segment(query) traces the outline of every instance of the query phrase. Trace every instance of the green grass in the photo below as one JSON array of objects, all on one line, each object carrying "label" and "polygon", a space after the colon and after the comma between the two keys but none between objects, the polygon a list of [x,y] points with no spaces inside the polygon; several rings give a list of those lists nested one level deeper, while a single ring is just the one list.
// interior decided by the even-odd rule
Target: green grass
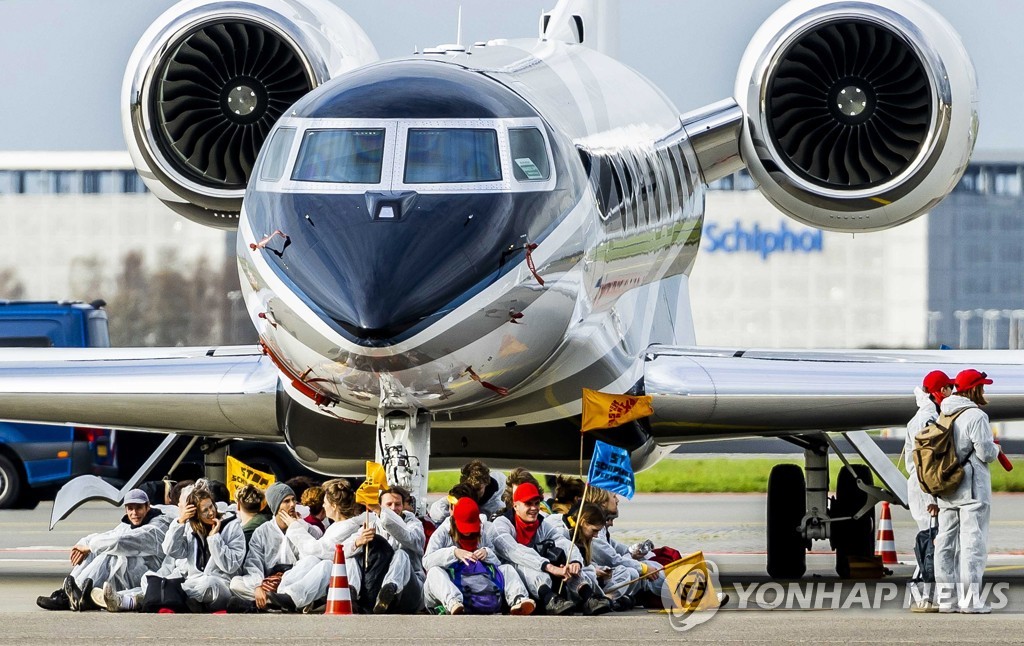
[{"label": "green grass", "polygon": [[[728,457],[667,459],[644,471],[636,474],[636,487],[638,492],[725,493],[765,493],[769,472],[774,465],[784,463],[803,464],[802,457],[796,456],[788,459]],[[1012,472],[1007,472],[997,465],[991,467],[993,490],[997,492],[1024,492],[1024,469],[1020,468]],[[429,488],[431,492],[447,492],[458,480],[458,471],[439,471],[430,473]],[[831,490],[835,490],[837,476],[842,463],[837,457],[830,460]]]}]

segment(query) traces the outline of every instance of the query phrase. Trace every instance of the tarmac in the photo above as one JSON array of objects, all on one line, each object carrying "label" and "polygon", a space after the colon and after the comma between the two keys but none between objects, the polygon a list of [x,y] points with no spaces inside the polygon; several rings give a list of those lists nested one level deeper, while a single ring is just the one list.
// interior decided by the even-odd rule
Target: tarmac
[{"label": "tarmac", "polygon": [[730,595],[729,603],[716,612],[695,613],[686,617],[639,610],[596,617],[457,617],[420,615],[403,617],[288,615],[161,615],[49,612],[36,608],[35,597],[53,592],[69,569],[68,549],[81,536],[113,526],[121,512],[103,504],[88,504],[47,533],[48,502],[31,511],[0,511],[0,644],[107,643],[305,643],[331,641],[446,643],[641,643],[645,642],[826,643],[1020,643],[1024,638],[1024,495],[996,494],[993,509],[991,551],[986,582],[1002,586],[1005,599],[990,616],[918,614],[906,610],[907,584],[914,568],[911,547],[916,528],[905,510],[897,508],[893,513],[899,563],[881,582],[840,582],[827,543],[817,542],[808,557],[808,573],[798,582],[773,582],[765,575],[763,494],[642,494],[623,504],[613,532],[625,543],[645,536],[686,553],[700,548],[719,570],[718,588]]}]

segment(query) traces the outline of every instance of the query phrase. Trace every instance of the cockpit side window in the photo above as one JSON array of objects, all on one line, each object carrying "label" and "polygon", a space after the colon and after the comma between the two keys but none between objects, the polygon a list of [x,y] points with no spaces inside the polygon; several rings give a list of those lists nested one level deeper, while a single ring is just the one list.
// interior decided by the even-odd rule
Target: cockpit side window
[{"label": "cockpit side window", "polygon": [[284,174],[287,160],[296,132],[296,128],[282,128],[276,131],[267,146],[267,148],[259,176],[261,180],[270,181],[279,181]]},{"label": "cockpit side window", "polygon": [[511,128],[508,132],[514,179],[521,181],[532,181],[547,180],[550,174],[549,165],[544,137],[538,128]]},{"label": "cockpit side window", "polygon": [[385,134],[385,129],[309,129],[305,133],[291,178],[298,181],[367,184],[379,184],[381,179]]},{"label": "cockpit side window", "polygon": [[500,181],[502,177],[497,132],[492,129],[443,128],[432,129],[409,128],[407,141],[404,178],[405,184],[434,184]]}]

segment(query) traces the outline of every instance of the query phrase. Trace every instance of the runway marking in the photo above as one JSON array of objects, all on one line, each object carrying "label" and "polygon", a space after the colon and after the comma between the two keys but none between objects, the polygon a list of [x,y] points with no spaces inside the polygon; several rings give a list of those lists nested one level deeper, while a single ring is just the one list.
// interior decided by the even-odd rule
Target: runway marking
[{"label": "runway marking", "polygon": [[1007,566],[994,566],[986,567],[985,571],[990,572],[1007,571],[1020,570],[1024,569],[1024,565],[1009,565]]},{"label": "runway marking", "polygon": [[0,563],[66,563],[67,559],[27,559],[5,558],[0,558]]}]

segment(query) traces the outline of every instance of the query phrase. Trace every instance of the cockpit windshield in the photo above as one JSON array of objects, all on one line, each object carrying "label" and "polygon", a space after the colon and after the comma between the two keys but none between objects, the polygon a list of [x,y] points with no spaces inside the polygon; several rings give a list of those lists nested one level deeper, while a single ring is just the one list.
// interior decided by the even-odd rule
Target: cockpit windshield
[{"label": "cockpit windshield", "polygon": [[305,132],[291,178],[300,181],[366,184],[380,183],[383,163],[385,129],[310,129]]},{"label": "cockpit windshield", "polygon": [[404,182],[408,184],[431,184],[500,181],[502,177],[497,132],[492,129],[428,129],[410,128],[408,132],[404,176]]}]

